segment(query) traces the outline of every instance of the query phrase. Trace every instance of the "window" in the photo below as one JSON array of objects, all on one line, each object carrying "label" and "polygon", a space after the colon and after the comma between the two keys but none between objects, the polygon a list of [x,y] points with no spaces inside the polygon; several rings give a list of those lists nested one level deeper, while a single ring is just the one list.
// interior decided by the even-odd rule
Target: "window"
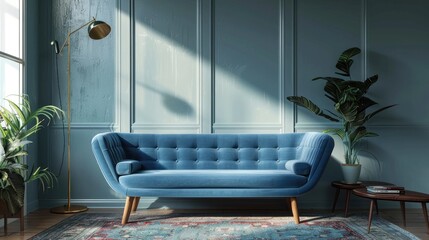
[{"label": "window", "polygon": [[0,99],[2,104],[5,97],[22,93],[22,84],[23,60],[22,56],[23,36],[23,11],[22,0],[0,0]]}]

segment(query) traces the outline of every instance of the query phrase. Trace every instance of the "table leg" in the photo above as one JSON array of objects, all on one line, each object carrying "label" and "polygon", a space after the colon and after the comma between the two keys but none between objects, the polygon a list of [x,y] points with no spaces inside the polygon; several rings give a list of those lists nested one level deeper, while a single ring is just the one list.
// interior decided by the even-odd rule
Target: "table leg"
[{"label": "table leg", "polygon": [[333,203],[332,212],[336,211],[335,210],[336,204],[339,196],[340,190],[338,187],[335,194],[334,202]]},{"label": "table leg", "polygon": [[7,226],[8,220],[7,222],[7,217],[8,216],[4,215],[4,233],[6,237],[7,233]]},{"label": "table leg", "polygon": [[368,222],[368,233],[370,233],[370,229],[372,221],[373,211],[375,203],[375,200],[372,199],[371,201],[369,213]]},{"label": "table leg", "polygon": [[24,231],[24,212],[23,208],[21,208],[20,213],[20,230],[21,232]]},{"label": "table leg", "polygon": [[420,203],[422,204],[422,207],[425,220],[427,226],[428,234],[429,232],[429,223],[427,210],[426,203],[424,202]]},{"label": "table leg", "polygon": [[377,200],[373,200],[375,201],[376,212],[378,216],[379,213],[378,204]]},{"label": "table leg", "polygon": [[405,203],[404,201],[400,201],[400,205],[401,209],[402,217],[404,227],[406,227],[406,220],[405,207]]},{"label": "table leg", "polygon": [[346,198],[345,213],[345,217],[347,217],[348,211],[349,202],[351,190],[346,190]]}]

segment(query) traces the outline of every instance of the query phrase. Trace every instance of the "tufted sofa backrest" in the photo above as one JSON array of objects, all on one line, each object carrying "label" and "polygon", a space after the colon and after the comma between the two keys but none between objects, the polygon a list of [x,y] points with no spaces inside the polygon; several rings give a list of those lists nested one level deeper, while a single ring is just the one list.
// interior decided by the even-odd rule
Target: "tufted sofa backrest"
[{"label": "tufted sofa backrest", "polygon": [[125,133],[107,133],[102,136],[110,152],[110,156],[113,166],[120,161],[133,159],[141,161],[144,169],[283,169],[287,160],[304,160],[312,165],[323,154],[327,144],[332,144],[332,138],[326,134],[316,133],[261,134],[147,134]]}]

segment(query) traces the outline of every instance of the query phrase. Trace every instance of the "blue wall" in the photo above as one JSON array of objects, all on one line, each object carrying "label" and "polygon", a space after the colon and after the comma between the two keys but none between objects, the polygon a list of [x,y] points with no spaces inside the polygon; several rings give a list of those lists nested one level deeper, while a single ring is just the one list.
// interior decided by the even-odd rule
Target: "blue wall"
[{"label": "blue wall", "polygon": [[[32,108],[36,108],[36,105],[39,101],[38,87],[39,77],[39,63],[38,58],[39,54],[38,48],[40,36],[37,33],[39,29],[38,21],[39,17],[39,5],[37,1],[25,1],[25,24],[26,28],[24,46],[25,60],[24,75],[26,80],[24,84],[24,92],[26,92],[30,98],[31,103],[33,103]],[[28,184],[26,191],[26,196],[25,211],[30,211],[38,208],[38,187],[37,183],[33,182]],[[28,150],[29,154],[26,161],[31,164],[36,163],[37,165],[38,153],[38,136],[32,136],[30,140],[34,143],[28,145]]]},{"label": "blue wall", "polygon": [[[377,161],[364,156],[362,179],[389,181],[417,191],[429,192],[425,177],[429,164],[425,157],[429,154],[427,137],[429,118],[429,111],[423,107],[429,76],[426,57],[429,52],[429,16],[424,12],[429,6],[429,2],[423,0],[403,1],[399,0],[357,1],[325,0],[279,0],[261,1],[231,0],[201,0],[87,1],[48,1],[53,13],[42,16],[41,22],[53,28],[51,32],[44,33],[45,43],[39,43],[47,76],[40,79],[41,93],[45,100],[59,105],[55,72],[52,66],[55,56],[47,44],[53,39],[63,40],[69,28],[74,28],[94,16],[109,23],[113,29],[112,34],[100,41],[91,41],[83,30],[72,37],[72,200],[94,207],[122,206],[124,196],[117,196],[106,184],[90,151],[90,140],[96,133],[106,131],[157,132],[265,132],[320,131],[333,125],[301,109],[295,109],[284,97],[291,95],[304,95],[327,107],[329,103],[323,95],[323,82],[312,82],[313,77],[333,75],[338,55],[347,48],[356,46],[364,50],[353,66],[354,78],[360,80],[379,73],[379,80],[368,94],[382,104],[399,104],[370,121],[370,129],[381,136],[368,141],[365,148],[376,156]],[[57,172],[61,167],[60,186],[54,190],[40,195],[40,207],[46,207],[62,203],[66,197],[66,167],[61,165],[63,144],[62,125],[57,122],[44,137],[39,149],[41,159]],[[337,142],[333,157],[320,183],[311,193],[299,198],[301,208],[326,208],[331,206],[333,191],[330,186],[330,181],[340,179],[339,164],[342,158],[341,142]],[[218,201],[146,199],[142,207],[224,207],[243,205],[239,200],[224,201],[220,206]],[[65,106],[66,76],[66,54],[59,58],[62,101]],[[253,200],[252,205],[266,207],[268,200]],[[285,204],[281,201],[271,200],[270,207],[280,208]],[[365,204],[355,199],[356,204]]]}]

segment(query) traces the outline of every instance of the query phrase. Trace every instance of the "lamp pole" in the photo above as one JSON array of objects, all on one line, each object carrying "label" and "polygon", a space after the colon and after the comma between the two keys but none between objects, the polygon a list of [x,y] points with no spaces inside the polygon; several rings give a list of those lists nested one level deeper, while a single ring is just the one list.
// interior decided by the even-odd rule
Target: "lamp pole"
[{"label": "lamp pole", "polygon": [[[68,188],[67,203],[67,211],[71,211],[71,171],[70,173],[71,165],[71,49],[70,42],[71,44],[70,38],[71,34],[68,34],[67,41],[68,63],[67,67],[68,71],[67,76],[67,127],[67,170],[68,168],[67,175],[67,184]],[[82,209],[82,211],[86,211],[88,209]]]},{"label": "lamp pole", "polygon": [[93,18],[89,21],[72,31],[67,34],[67,37],[59,50],[57,41],[53,41],[50,45],[55,45],[55,50],[56,54],[61,54],[63,51],[65,46],[67,46],[68,61],[67,68],[67,204],[63,206],[56,207],[51,209],[51,213],[58,213],[62,214],[83,212],[88,210],[87,206],[79,205],[71,205],[71,35],[77,32],[86,26],[90,25],[88,31],[89,34],[92,39],[101,39],[107,36],[110,32],[110,26],[104,22],[100,21],[95,21],[97,19]]}]

